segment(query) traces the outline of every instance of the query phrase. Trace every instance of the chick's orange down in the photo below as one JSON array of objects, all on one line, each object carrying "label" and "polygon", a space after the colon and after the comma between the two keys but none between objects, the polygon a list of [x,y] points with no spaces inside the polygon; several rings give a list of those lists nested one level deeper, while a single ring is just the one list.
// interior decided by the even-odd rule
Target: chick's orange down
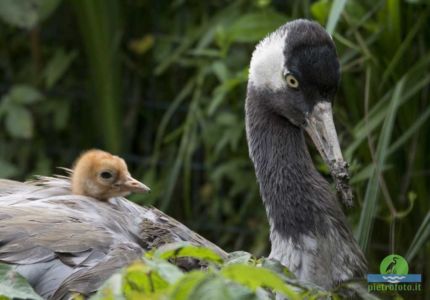
[{"label": "chick's orange down", "polygon": [[150,191],[149,187],[140,182],[132,177],[129,172],[125,161],[121,158],[104,151],[94,149],[86,151],[78,158],[74,164],[72,178],[72,193],[79,195],[83,195],[95,198],[102,201],[105,201],[112,197],[125,196],[135,192],[142,193]]}]

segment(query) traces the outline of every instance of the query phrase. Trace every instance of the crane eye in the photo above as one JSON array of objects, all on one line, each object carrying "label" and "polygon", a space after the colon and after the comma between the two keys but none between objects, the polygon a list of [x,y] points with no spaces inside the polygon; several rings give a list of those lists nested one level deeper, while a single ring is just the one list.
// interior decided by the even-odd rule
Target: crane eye
[{"label": "crane eye", "polygon": [[110,179],[114,176],[113,175],[110,171],[103,171],[100,173],[100,177],[104,179]]},{"label": "crane eye", "polygon": [[292,75],[291,74],[287,74],[285,77],[288,87],[295,89],[297,89],[299,87],[299,83],[297,79]]}]

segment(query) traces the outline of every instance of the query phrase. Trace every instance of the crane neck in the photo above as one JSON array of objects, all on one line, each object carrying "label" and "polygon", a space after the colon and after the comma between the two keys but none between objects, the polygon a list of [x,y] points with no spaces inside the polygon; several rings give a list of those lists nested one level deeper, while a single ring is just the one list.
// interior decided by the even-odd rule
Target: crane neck
[{"label": "crane neck", "polygon": [[271,229],[271,234],[275,233],[285,238],[299,239],[302,234],[324,235],[327,231],[327,214],[331,214],[330,209],[337,206],[334,202],[334,197],[327,182],[315,168],[305,142],[305,138],[302,129],[296,126],[269,108],[266,104],[269,100],[264,98],[264,93],[259,93],[250,88],[246,102],[246,123],[247,137],[250,157],[253,162],[260,191],[267,213]]}]

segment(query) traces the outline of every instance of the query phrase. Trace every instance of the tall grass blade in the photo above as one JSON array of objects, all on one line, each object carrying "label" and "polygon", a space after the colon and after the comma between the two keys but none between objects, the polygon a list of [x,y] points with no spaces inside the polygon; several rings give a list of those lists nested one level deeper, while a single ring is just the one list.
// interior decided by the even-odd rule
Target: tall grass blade
[{"label": "tall grass blade", "polygon": [[376,167],[368,183],[365,195],[363,207],[360,218],[357,234],[357,239],[359,244],[365,252],[366,252],[369,241],[371,235],[374,218],[377,208],[377,202],[379,194],[379,173],[383,168],[388,155],[388,150],[397,110],[401,101],[404,84],[407,77],[403,77],[396,85],[387,113],[379,138],[375,160]]},{"label": "tall grass blade", "polygon": [[424,22],[427,18],[427,13],[423,13],[413,27],[410,30],[408,34],[396,52],[390,63],[383,74],[380,86],[383,86],[388,79],[393,73],[395,69],[398,65],[411,45],[413,40],[419,31]]},{"label": "tall grass blade", "polygon": [[[353,130],[354,140],[349,147],[345,150],[345,157],[349,160],[351,160],[353,154],[356,149],[361,145],[368,135],[372,133],[384,120],[388,112],[388,106],[386,102],[391,94],[390,90],[369,112],[367,125],[364,120],[358,123]],[[413,85],[408,87],[408,89],[404,94],[399,105],[404,104],[430,83],[430,75],[427,75]]]},{"label": "tall grass blade", "polygon": [[428,107],[411,126],[389,147],[388,153],[391,154],[397,150],[398,149],[410,138],[416,133],[417,133],[422,125],[424,125],[430,116],[430,107]]},{"label": "tall grass blade", "polygon": [[332,5],[331,8],[328,20],[326,25],[326,29],[329,34],[332,35],[339,20],[340,16],[344,9],[345,5],[347,1],[345,0],[334,0]]},{"label": "tall grass blade", "polygon": [[120,112],[120,81],[118,56],[118,51],[120,32],[119,19],[117,15],[119,3],[115,0],[77,0],[72,2],[75,9],[78,22],[83,39],[87,57],[87,61],[92,81],[91,89],[94,96],[93,110],[93,118],[99,134],[103,138],[103,143],[107,150],[118,153],[121,148],[121,129],[119,120]]},{"label": "tall grass blade", "polygon": [[407,252],[405,257],[408,262],[412,261],[416,255],[429,240],[430,236],[430,212],[428,212],[422,223],[419,228]]}]

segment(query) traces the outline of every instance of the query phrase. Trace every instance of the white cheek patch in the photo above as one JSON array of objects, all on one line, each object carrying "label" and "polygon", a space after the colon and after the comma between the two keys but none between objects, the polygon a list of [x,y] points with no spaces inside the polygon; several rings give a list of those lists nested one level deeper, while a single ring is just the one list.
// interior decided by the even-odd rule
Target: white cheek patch
[{"label": "white cheek patch", "polygon": [[257,88],[268,88],[275,91],[285,88],[286,84],[282,74],[284,70],[284,60],[285,62],[283,51],[286,39],[287,31],[283,30],[274,32],[259,43],[253,53],[250,65],[249,76],[249,81]]}]

